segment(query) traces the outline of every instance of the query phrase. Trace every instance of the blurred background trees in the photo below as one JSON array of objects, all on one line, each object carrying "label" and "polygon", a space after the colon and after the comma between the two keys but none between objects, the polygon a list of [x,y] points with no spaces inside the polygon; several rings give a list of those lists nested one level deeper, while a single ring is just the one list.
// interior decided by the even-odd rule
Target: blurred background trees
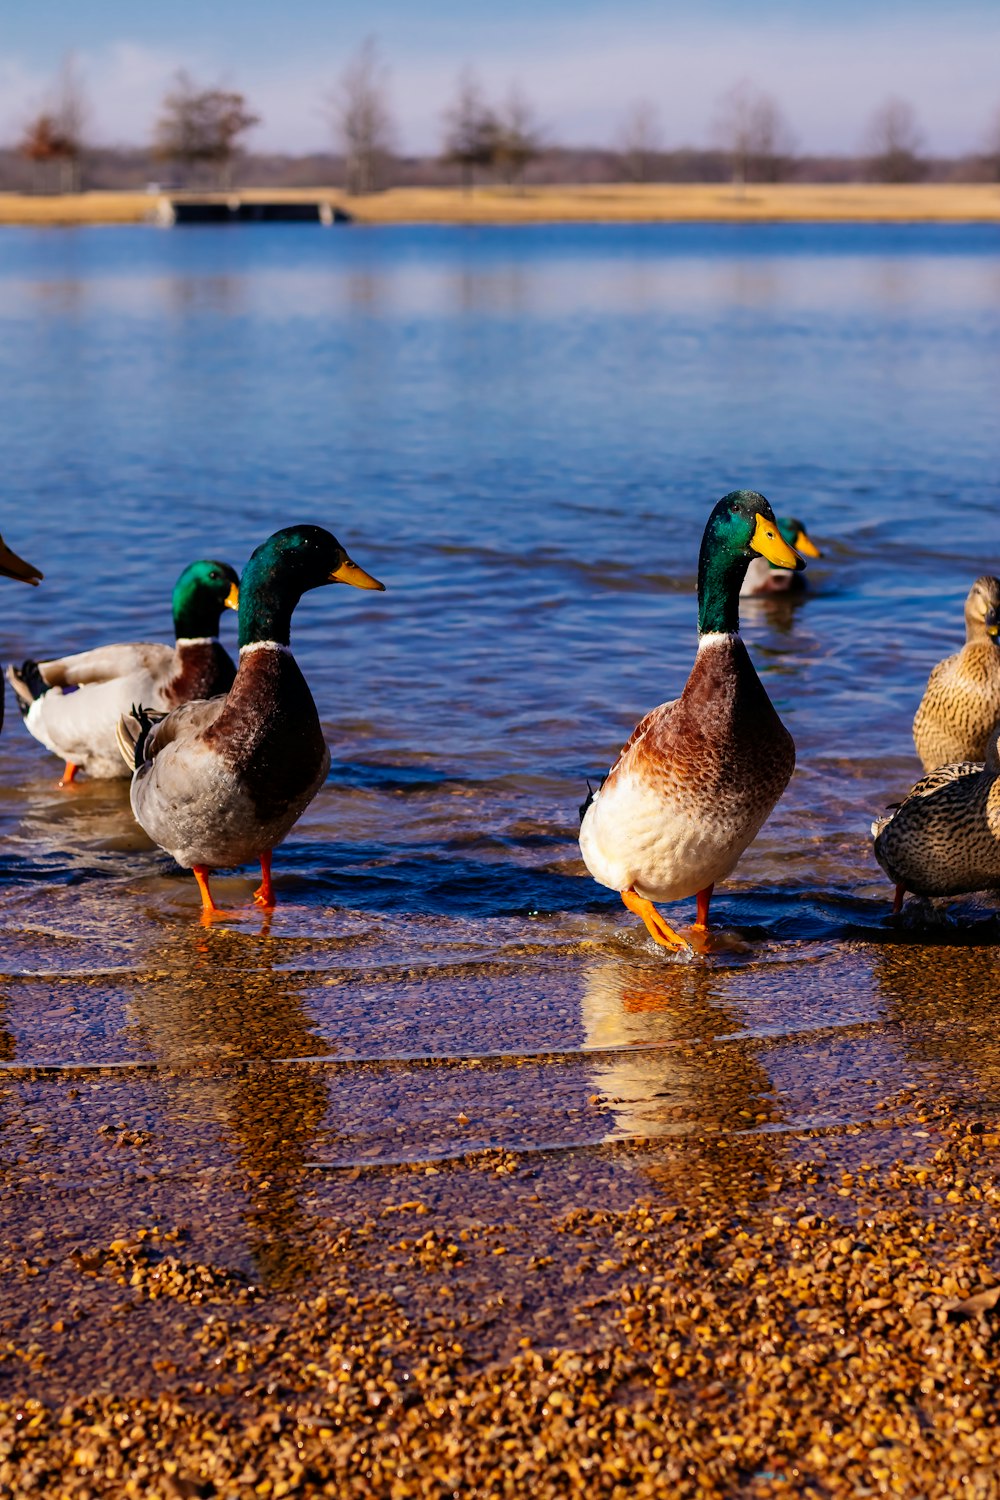
[{"label": "blurred background trees", "polygon": [[526,170],[543,152],[543,134],[532,105],[516,84],[511,89],[505,102],[495,116],[492,160],[490,166],[508,186],[521,185]]},{"label": "blurred background trees", "polygon": [[154,154],[159,159],[173,164],[184,178],[204,168],[224,190],[231,186],[233,166],[241,138],[259,122],[260,117],[251,110],[244,95],[232,90],[198,87],[186,72],[181,71],[176,77],[174,85],[164,98],[154,132]]},{"label": "blurred background trees", "polygon": [[445,113],[445,132],[440,159],[447,165],[458,167],[464,191],[472,191],[476,172],[491,172],[509,185],[521,184],[527,167],[543,152],[543,134],[530,101],[516,85],[512,87],[505,102],[499,108],[487,103],[474,72],[466,69],[459,78],[455,100]]},{"label": "blurred background trees", "polygon": [[771,96],[758,90],[746,79],[734,85],[720,100],[716,116],[715,135],[729,157],[733,182],[742,185],[752,181],[775,182],[786,176],[793,157],[794,143],[790,128],[780,108]]},{"label": "blurred background trees", "polygon": [[492,163],[499,122],[491,107],[487,105],[476,77],[470,69],[466,69],[459,78],[455,100],[445,113],[445,132],[441,155],[444,163],[459,168],[463,190],[471,192],[476,170],[488,170]]},{"label": "blurred background trees", "polygon": [[47,106],[27,123],[17,147],[20,154],[31,163],[35,190],[52,189],[62,192],[79,192],[85,132],[88,109],[85,91],[75,59],[71,56],[64,61]]},{"label": "blurred background trees", "polygon": [[[1000,181],[1000,110],[962,155],[932,156],[913,106],[902,98],[888,97],[867,120],[859,119],[856,151],[796,156],[792,129],[775,97],[744,78],[717,101],[709,142],[676,141],[665,149],[658,98],[638,97],[613,120],[606,140],[563,146],[541,124],[534,100],[516,85],[501,99],[491,96],[467,67],[444,103],[441,150],[410,154],[393,117],[389,70],[375,37],[369,37],[351,54],[341,58],[332,90],[318,103],[328,123],[328,143],[300,153],[270,151],[247,156],[246,142],[260,115],[235,87],[206,86],[181,71],[165,93],[150,144],[115,145],[96,142],[80,68],[69,57],[9,144],[0,144],[0,186],[21,190],[70,192],[80,188],[85,165],[88,186],[135,188],[166,172],[156,163],[169,163],[173,185],[229,188],[238,159],[258,186],[312,187],[343,182],[351,194],[366,194],[388,186],[444,186],[458,179],[466,190],[488,178],[516,188],[523,184],[634,182],[768,182],[788,178],[808,182]],[[303,133],[314,109],[302,100]]]},{"label": "blurred background trees", "polygon": [[655,105],[646,98],[635,102],[626,113],[619,133],[618,146],[624,172],[628,179],[637,182],[649,181],[654,175],[656,162],[663,149],[659,113]]},{"label": "blurred background trees", "polygon": [[887,183],[906,183],[918,180],[926,173],[921,156],[923,146],[922,135],[914,108],[907,101],[891,96],[874,112],[869,121],[865,139],[865,148],[870,174],[875,180]]},{"label": "blurred background trees", "polygon": [[388,95],[388,70],[382,61],[374,37],[365,40],[355,57],[344,69],[330,105],[336,139],[343,156],[347,192],[353,194],[368,194],[382,186],[392,155],[395,131]]}]

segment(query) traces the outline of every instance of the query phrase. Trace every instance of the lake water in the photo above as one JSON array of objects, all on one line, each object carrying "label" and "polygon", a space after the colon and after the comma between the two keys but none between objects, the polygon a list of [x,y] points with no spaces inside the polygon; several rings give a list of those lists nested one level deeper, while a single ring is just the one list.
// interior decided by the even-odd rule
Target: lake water
[{"label": "lake water", "polygon": [[[989,900],[964,900],[943,927],[889,924],[892,891],[870,854],[869,820],[917,776],[909,725],[930,666],[962,641],[962,599],[978,573],[999,570],[1000,231],[993,227],[727,226],[321,229],[265,226],[235,230],[4,231],[0,244],[2,532],[47,575],[37,591],[4,584],[0,656],[55,655],[114,639],[169,638],[171,585],[190,559],[216,555],[238,567],[273,529],[303,520],[327,525],[389,590],[382,596],[335,589],[307,595],[294,617],[293,644],[316,698],[333,756],[329,782],[275,858],[278,908],[270,921],[249,906],[253,870],[219,877],[216,896],[237,915],[204,931],[194,882],[134,830],[124,785],[55,786],[61,766],[25,734],[9,696],[0,756],[0,1150],[7,1182],[27,1192],[37,1170],[67,1196],[84,1177],[112,1202],[136,1192],[189,1209],[196,1181],[216,1197],[254,1170],[301,1184],[329,1169],[441,1160],[492,1145],[529,1153],[689,1132],[784,1135],[867,1120],[905,1084],[1000,1095],[995,999],[1000,978]],[[798,747],[798,771],[774,816],[712,907],[729,940],[686,967],[663,958],[615,897],[588,878],[576,851],[577,807],[642,712],[679,691],[694,655],[697,546],[711,505],[733,487],[753,487],[805,522],[824,551],[801,603],[745,607],[744,639]],[[142,1128],[157,1144],[155,1169],[96,1153],[97,1129],[108,1120]],[[286,1211],[242,1223],[252,1259],[300,1229]],[[666,909],[672,923],[693,921],[693,902]]]}]

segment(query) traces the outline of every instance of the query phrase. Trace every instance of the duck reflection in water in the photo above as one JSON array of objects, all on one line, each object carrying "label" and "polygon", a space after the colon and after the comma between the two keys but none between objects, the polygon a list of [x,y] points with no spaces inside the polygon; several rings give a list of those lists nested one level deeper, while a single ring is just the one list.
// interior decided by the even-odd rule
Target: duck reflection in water
[{"label": "duck reflection in water", "polygon": [[1000,1037],[997,1030],[997,997],[1000,992],[1000,949],[992,942],[980,945],[947,946],[889,943],[877,945],[872,956],[872,975],[885,1003],[888,1019],[900,1029],[902,1046],[909,1058],[925,1071],[927,1083],[961,1098],[964,1104],[979,1102],[992,1111],[1000,1106]]},{"label": "duck reflection in water", "polygon": [[147,965],[157,976],[137,989],[134,1002],[135,1024],[163,1069],[173,1075],[167,1108],[180,1131],[194,1129],[204,1140],[211,1136],[233,1155],[232,1192],[246,1201],[238,1207],[247,1227],[247,1247],[259,1279],[272,1289],[293,1288],[314,1270],[315,1221],[302,1205],[303,1188],[330,1103],[327,1075],[321,1064],[303,1061],[327,1049],[316,1037],[301,990],[302,977],[280,972],[276,964],[289,962],[290,943],[223,928],[194,931],[178,920],[159,952],[149,953]]},{"label": "duck reflection in water", "polygon": [[587,973],[580,1007],[586,1049],[606,1054],[593,1060],[590,1077],[607,1110],[610,1126],[604,1140],[678,1138],[680,1150],[642,1156],[642,1171],[682,1206],[694,1200],[718,1209],[758,1198],[779,1171],[785,1149],[783,1136],[758,1129],[780,1118],[770,1078],[759,1057],[759,1044],[749,1039],[729,1040],[744,1030],[744,1021],[736,1007],[724,999],[725,975],[696,966],[657,966],[611,960],[594,965]]}]

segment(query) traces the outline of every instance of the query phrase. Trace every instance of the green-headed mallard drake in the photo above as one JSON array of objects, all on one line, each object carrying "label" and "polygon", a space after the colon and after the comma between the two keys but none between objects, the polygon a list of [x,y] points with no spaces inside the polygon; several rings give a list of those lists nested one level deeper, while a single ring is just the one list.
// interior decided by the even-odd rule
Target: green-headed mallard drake
[{"label": "green-headed mallard drake", "polygon": [[183,867],[192,869],[200,888],[204,913],[215,911],[209,885],[210,871],[260,861],[263,881],[254,898],[258,906],[274,906],[270,853],[286,836],[326,779],[330,759],[314,700],[289,647],[291,615],[304,591],[337,582],[379,591],[385,587],[352,561],[334,536],[316,525],[297,525],[278,531],[254,551],[241,577],[239,615],[239,667],[229,695],[181,707],[152,725],[148,715],[124,715],[119,726],[119,749],[134,772],[130,800],[137,822]]},{"label": "green-headed mallard drake", "polygon": [[906,891],[925,896],[952,896],[979,890],[1000,889],[1000,728],[988,740],[985,763],[964,762],[940,766],[918,781],[892,814],[874,821],[872,828],[876,860],[897,886],[893,911],[899,912]]},{"label": "green-headed mallard drake", "polygon": [[913,723],[914,745],[926,771],[945,764],[983,761],[991,733],[1000,718],[1000,579],[986,574],[975,581],[965,601],[966,642],[961,650],[938,663],[932,670]]},{"label": "green-headed mallard drake", "polygon": [[[41,572],[22,559],[8,547],[0,536],[0,576],[8,577],[35,586],[44,578]],[[3,684],[0,680],[0,728],[2,728],[4,713],[4,705]]]},{"label": "green-headed mallard drake", "polygon": [[172,593],[175,646],[150,643],[113,644],[54,660],[27,660],[20,669],[8,667],[7,676],[16,691],[27,728],[42,744],[66,762],[63,785],[71,783],[79,769],[100,780],[127,776],[115,738],[118,720],[135,703],[160,711],[229,690],[237,669],[217,638],[223,608],[237,608],[239,576],[228,564],[203,559],[186,567]]},{"label": "green-headed mallard drake", "polygon": [[[762,557],[754,557],[750,563],[740,589],[740,598],[776,595],[800,591],[805,587],[805,580],[800,573],[773,563]],[[777,520],[779,533],[788,545],[804,556],[815,559],[822,557],[820,550],[808,535],[802,522],[795,518],[783,517]]]},{"label": "green-headed mallard drake", "polygon": [[739,636],[738,603],[740,586],[749,561],[756,556],[793,570],[805,565],[781,536],[769,503],[755,491],[735,491],[718,502],[708,519],[701,546],[698,579],[698,652],[681,697],[653,709],[636,727],[601,787],[584,809],[579,842],[586,866],[598,882],[620,892],[624,905],[641,917],[654,941],[673,949],[688,947],[651,904],[697,895],[697,930],[705,931],[713,884],[730,873],[775,806],[794,769],[794,744],[771,703]]}]

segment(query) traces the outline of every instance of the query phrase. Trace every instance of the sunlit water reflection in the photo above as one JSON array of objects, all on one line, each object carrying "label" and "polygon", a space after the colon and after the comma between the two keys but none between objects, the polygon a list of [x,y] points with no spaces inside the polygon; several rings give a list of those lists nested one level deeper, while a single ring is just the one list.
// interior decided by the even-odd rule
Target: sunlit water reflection
[{"label": "sunlit water reflection", "polygon": [[[99,1122],[121,1118],[151,1133],[156,1161],[124,1153],[99,1171],[161,1184],[226,1169],[257,1179],[445,1158],[492,1145],[529,1153],[642,1135],[781,1135],[864,1119],[906,1082],[997,1096],[995,904],[977,897],[933,933],[888,926],[889,890],[870,853],[869,818],[916,774],[908,725],[929,666],[961,639],[961,602],[973,576],[999,566],[996,391],[1000,388],[1000,236],[994,228],[688,227],[491,229],[6,232],[0,245],[5,533],[47,576],[37,592],[5,586],[0,648],[5,660],[166,633],[172,581],[192,557],[217,554],[238,566],[273,528],[304,519],[329,525],[388,587],[387,595],[311,594],[296,613],[294,642],[332,744],[331,778],[276,859],[278,909],[270,921],[249,907],[252,871],[220,877],[217,895],[237,916],[208,932],[197,925],[197,890],[133,826],[123,786],[56,787],[58,768],[9,715],[0,749],[0,1146],[12,1184],[38,1151],[66,1190],[88,1173]],[[710,503],[736,484],[762,488],[778,511],[800,514],[825,549],[804,601],[747,605],[743,634],[798,747],[799,769],[776,814],[714,906],[727,936],[716,953],[682,969],[661,958],[613,897],[586,878],[575,847],[576,808],[641,712],[677,691],[692,660],[696,550]],[[251,1255],[264,1255],[298,1197],[253,1198]],[[46,1144],[22,1153],[37,1118]]]}]

